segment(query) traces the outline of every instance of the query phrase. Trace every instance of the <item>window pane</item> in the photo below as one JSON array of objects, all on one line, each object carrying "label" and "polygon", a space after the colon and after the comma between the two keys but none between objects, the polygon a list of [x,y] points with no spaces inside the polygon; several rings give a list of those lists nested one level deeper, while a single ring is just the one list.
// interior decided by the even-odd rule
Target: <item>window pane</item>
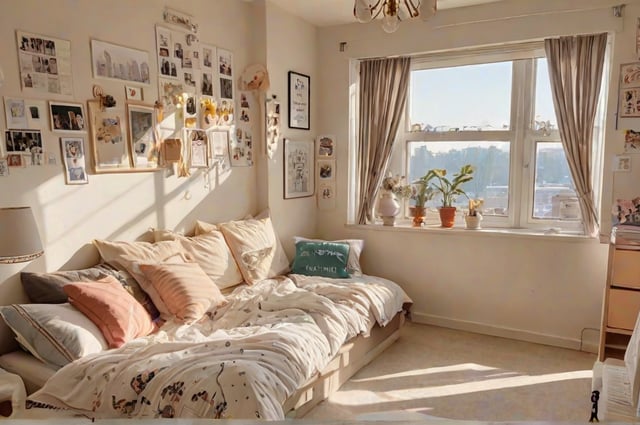
[{"label": "window pane", "polygon": [[[409,142],[408,147],[409,160],[408,167],[408,181],[412,182],[421,177],[430,169],[437,168],[443,168],[447,170],[447,176],[452,177],[464,164],[470,164],[475,168],[474,179],[464,184],[463,188],[470,198],[481,198],[485,200],[484,209],[485,214],[506,215],[508,206],[509,164],[510,142],[485,141],[457,142]],[[465,208],[469,205],[466,197],[462,196],[457,199],[456,205]],[[426,204],[430,207],[440,206],[441,201],[437,197]]]},{"label": "window pane", "polygon": [[540,58],[536,60],[536,88],[535,99],[534,128],[539,129],[549,121],[548,129],[556,129],[557,127],[556,118],[551,89],[549,77],[547,59],[545,58]]},{"label": "window pane", "polygon": [[487,130],[502,130],[509,129],[510,121],[512,66],[511,62],[494,63],[412,71],[411,75],[410,118],[412,126],[416,124],[426,131]]},{"label": "window pane", "polygon": [[533,217],[543,219],[579,220],[581,216],[572,178],[561,142],[536,142],[536,169]]}]

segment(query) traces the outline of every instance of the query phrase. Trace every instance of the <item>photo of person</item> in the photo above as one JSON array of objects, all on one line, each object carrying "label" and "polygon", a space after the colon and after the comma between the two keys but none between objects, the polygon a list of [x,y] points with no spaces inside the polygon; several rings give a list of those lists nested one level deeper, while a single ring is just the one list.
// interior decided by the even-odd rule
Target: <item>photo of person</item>
[{"label": "photo of person", "polygon": [[232,56],[231,52],[221,49],[218,50],[218,54],[219,74],[231,77],[232,75]]},{"label": "photo of person", "polygon": [[51,129],[54,131],[85,131],[83,106],[80,104],[62,103],[50,102]]},{"label": "photo of person", "polygon": [[213,85],[212,78],[211,74],[203,73],[202,76],[202,85],[201,90],[203,95],[213,96]]},{"label": "photo of person", "polygon": [[195,87],[195,81],[193,78],[192,74],[190,73],[185,72],[184,75],[184,81],[186,85],[193,87]]},{"label": "photo of person", "polygon": [[230,79],[224,78],[220,78],[220,94],[221,98],[228,99],[233,99],[233,89],[232,80]]}]

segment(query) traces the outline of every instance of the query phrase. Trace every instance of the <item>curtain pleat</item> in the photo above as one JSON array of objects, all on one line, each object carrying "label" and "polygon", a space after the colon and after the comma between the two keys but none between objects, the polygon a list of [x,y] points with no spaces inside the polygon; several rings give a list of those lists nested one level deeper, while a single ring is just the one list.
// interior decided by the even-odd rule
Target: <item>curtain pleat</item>
[{"label": "curtain pleat", "polygon": [[410,58],[369,59],[360,63],[359,129],[357,143],[356,174],[359,178],[357,224],[365,224],[374,220],[373,214],[376,197],[387,169],[406,102],[410,75]]},{"label": "curtain pleat", "polygon": [[600,34],[562,37],[544,40],[554,105],[561,139],[575,186],[582,214],[585,234],[594,237],[598,234],[599,226],[592,181],[593,133],[599,94],[600,92],[607,40],[607,33]]}]

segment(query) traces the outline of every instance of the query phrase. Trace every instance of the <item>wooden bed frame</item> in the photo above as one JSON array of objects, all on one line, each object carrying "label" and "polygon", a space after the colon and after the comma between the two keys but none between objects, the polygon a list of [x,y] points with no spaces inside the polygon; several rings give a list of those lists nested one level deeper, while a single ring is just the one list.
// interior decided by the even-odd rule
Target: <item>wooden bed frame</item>
[{"label": "wooden bed frame", "polygon": [[375,325],[368,337],[358,336],[343,345],[336,355],[323,371],[319,372],[284,402],[283,409],[287,418],[301,418],[320,402],[326,399],[335,392],[351,377],[358,371],[374,359],[399,338],[400,334],[400,329],[405,320],[405,311],[401,311],[384,327]]}]

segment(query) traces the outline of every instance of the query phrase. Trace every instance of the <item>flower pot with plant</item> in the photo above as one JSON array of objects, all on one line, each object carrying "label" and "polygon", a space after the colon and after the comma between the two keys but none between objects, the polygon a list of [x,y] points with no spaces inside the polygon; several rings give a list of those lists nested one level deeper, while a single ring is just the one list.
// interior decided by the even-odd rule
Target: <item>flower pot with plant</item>
[{"label": "flower pot with plant", "polygon": [[482,220],[482,213],[483,199],[469,199],[469,210],[465,214],[465,227],[468,229],[480,229],[480,223]]},{"label": "flower pot with plant", "polygon": [[410,213],[413,218],[413,227],[419,227],[423,224],[426,213],[426,208],[425,206],[426,202],[432,199],[434,195],[434,191],[433,190],[423,176],[423,177],[413,182],[411,188],[411,194],[410,198],[416,202],[414,206],[410,207]]},{"label": "flower pot with plant", "polygon": [[455,217],[456,207],[452,205],[458,195],[464,195],[468,197],[466,193],[462,188],[463,184],[473,179],[474,168],[469,163],[462,166],[460,170],[454,174],[451,180],[447,177],[447,171],[444,169],[430,169],[423,178],[436,193],[440,193],[442,197],[442,205],[439,210],[442,227],[453,227]]}]

